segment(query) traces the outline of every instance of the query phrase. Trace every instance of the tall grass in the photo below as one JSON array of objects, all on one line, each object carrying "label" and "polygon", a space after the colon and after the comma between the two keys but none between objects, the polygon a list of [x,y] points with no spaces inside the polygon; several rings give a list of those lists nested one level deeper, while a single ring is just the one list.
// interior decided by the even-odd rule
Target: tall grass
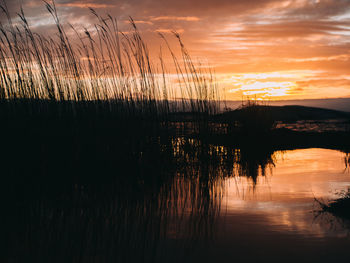
[{"label": "tall grass", "polygon": [[239,109],[240,112],[239,117],[239,121],[241,125],[242,130],[247,133],[254,133],[258,132],[261,133],[265,133],[271,131],[275,126],[275,121],[272,117],[269,111],[269,106],[264,103],[249,99],[245,102],[241,102],[243,103]]},{"label": "tall grass", "polygon": [[97,21],[94,25],[94,30],[85,29],[81,32],[71,25],[63,26],[54,2],[45,4],[55,23],[57,33],[53,38],[33,31],[22,9],[18,15],[19,22],[13,22],[5,2],[0,8],[7,19],[7,24],[0,24],[0,101],[2,107],[12,114],[26,113],[26,115],[45,114],[61,116],[77,116],[86,114],[91,117],[95,114],[99,117],[107,114],[124,119],[137,118],[146,119],[167,120],[167,116],[174,111],[189,111],[206,115],[214,114],[217,110],[218,91],[213,73],[195,65],[178,34],[174,32],[180,46],[181,54],[179,58],[175,55],[166,38],[161,35],[173,61],[177,79],[175,84],[170,81],[168,71],[161,53],[157,64],[152,60],[149,50],[132,18],[130,18],[131,33],[124,33],[119,29],[117,19],[109,15],[105,17],[100,16],[94,9],[89,9]]}]

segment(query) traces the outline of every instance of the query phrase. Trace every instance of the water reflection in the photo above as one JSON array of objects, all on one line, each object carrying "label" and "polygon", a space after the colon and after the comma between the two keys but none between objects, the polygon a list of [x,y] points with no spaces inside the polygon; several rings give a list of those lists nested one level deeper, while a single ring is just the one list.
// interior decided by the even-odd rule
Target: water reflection
[{"label": "water reflection", "polygon": [[183,179],[174,181],[170,186],[161,187],[158,193],[152,193],[142,187],[127,185],[104,185],[103,190],[107,195],[102,197],[96,191],[77,184],[70,193],[63,194],[58,200],[49,200],[43,199],[35,201],[17,210],[7,218],[8,251],[11,261],[18,262],[24,262],[29,258],[36,262],[62,262],[68,259],[72,262],[130,262],[155,262],[170,247],[173,254],[177,256],[176,250],[183,252],[192,248],[197,242],[210,239],[213,233],[215,220],[218,214],[220,202],[209,196],[207,190],[193,184],[192,180]]},{"label": "water reflection", "polygon": [[345,170],[348,170],[350,166],[350,153],[348,152],[346,152],[345,155],[344,159],[345,165]]},{"label": "water reflection", "polygon": [[[265,177],[260,176],[254,185],[249,179],[244,177],[238,178],[231,178],[226,181],[227,185],[227,193],[225,201],[228,213],[239,213],[264,214],[266,221],[264,224],[277,226],[282,231],[297,231],[304,235],[311,234],[309,235],[323,236],[329,234],[328,229],[321,225],[319,225],[325,222],[314,222],[314,218],[310,215],[312,211],[319,208],[315,207],[314,197],[325,200],[331,200],[337,198],[337,191],[346,190],[350,183],[350,174],[344,172],[344,166],[343,161],[344,155],[339,151],[320,149],[307,149],[282,152],[275,152],[274,157],[275,168],[266,171]],[[344,230],[334,234],[346,235],[348,230]]]},{"label": "water reflection", "polygon": [[[277,151],[259,149],[249,150],[210,145],[194,139],[175,139],[166,143],[150,145],[131,159],[125,159],[116,166],[100,166],[100,177],[91,178],[86,174],[75,175],[75,180],[32,179],[31,184],[10,183],[12,197],[2,223],[4,243],[3,262],[169,262],[192,261],[210,262],[219,252],[222,259],[245,257],[249,248],[258,251],[265,249],[268,254],[272,246],[279,246],[281,241],[294,243],[297,239],[317,247],[328,246],[331,252],[333,242],[343,244],[349,235],[345,226],[333,227],[329,221],[314,216],[315,205],[314,198],[333,199],[337,191],[346,190],[350,185],[350,174],[344,171],[344,158],[349,158],[339,151],[320,149],[308,149],[289,151]],[[311,253],[301,249],[299,253]],[[105,176],[108,172],[115,176]],[[260,241],[267,241],[268,246]]]}]

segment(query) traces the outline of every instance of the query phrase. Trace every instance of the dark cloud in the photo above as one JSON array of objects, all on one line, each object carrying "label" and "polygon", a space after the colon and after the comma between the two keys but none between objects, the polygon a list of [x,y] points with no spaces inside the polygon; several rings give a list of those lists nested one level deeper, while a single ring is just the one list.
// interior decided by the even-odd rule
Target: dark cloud
[{"label": "dark cloud", "polygon": [[[221,14],[225,13],[226,15],[229,13],[233,15],[243,13],[262,8],[268,4],[277,1],[275,0],[247,0],[243,1],[239,0],[234,1],[230,0],[218,0],[214,1],[204,0],[194,0],[190,1],[186,0],[180,0],[176,1],[170,0],[163,0],[161,1],[155,0],[90,0],[86,1],[80,0],[56,0],[55,2],[57,6],[65,6],[74,8],[83,8],[87,6],[98,8],[108,8],[108,11],[120,11],[127,12],[131,15],[143,15],[147,14],[156,15],[192,15],[211,16],[215,14]],[[44,3],[40,0],[5,0],[8,6],[11,11],[15,10],[22,4],[24,6],[38,6]]]},{"label": "dark cloud", "polygon": [[287,13],[286,11],[287,16],[293,16],[297,17],[301,19],[306,18],[322,18],[340,15],[350,10],[350,0],[306,0],[303,4],[299,5],[294,4],[299,1],[290,1],[289,0],[290,4],[285,6]]},{"label": "dark cloud", "polygon": [[350,27],[350,21],[336,21],[316,20],[312,21],[292,21],[276,23],[266,24],[253,24],[244,26],[244,29],[239,30],[216,35],[216,36],[221,37],[230,37],[243,39],[251,41],[256,41],[260,39],[273,38],[283,38],[292,37],[303,38],[308,36],[317,35],[332,35],[336,32],[347,32],[350,30],[345,27]]}]

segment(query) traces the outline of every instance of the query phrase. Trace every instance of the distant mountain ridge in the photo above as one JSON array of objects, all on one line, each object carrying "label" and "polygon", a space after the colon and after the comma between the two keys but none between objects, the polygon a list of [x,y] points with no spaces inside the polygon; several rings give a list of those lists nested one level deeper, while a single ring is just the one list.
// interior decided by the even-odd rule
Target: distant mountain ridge
[{"label": "distant mountain ridge", "polygon": [[[329,109],[334,110],[341,111],[350,112],[350,98],[337,98],[333,99],[317,99],[295,100],[289,100],[273,101],[269,101],[263,102],[270,106],[294,106],[296,105],[309,107]],[[242,101],[225,101],[222,103],[223,107],[231,108],[233,110],[237,108],[242,105]]]},{"label": "distant mountain ridge", "polygon": [[[350,112],[339,111],[335,110],[322,108],[301,106],[297,105],[277,106],[267,106],[259,105],[254,107],[261,112],[271,119],[277,121],[285,121],[290,122],[302,120],[317,120],[340,119],[350,119]],[[239,120],[244,112],[246,108],[238,108],[238,109],[221,113],[216,116],[220,121],[227,120]]]}]

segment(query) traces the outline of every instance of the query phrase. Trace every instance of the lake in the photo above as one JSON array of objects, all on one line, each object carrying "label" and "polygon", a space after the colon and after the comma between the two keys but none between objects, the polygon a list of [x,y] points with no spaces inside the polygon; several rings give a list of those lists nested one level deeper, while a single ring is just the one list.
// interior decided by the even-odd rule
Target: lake
[{"label": "lake", "polygon": [[318,213],[319,207],[313,198],[317,198],[325,201],[337,198],[340,191],[347,191],[350,185],[350,175],[344,164],[344,154],[338,151],[322,149],[303,149],[291,151],[279,152],[274,153],[275,166],[271,168],[265,176],[259,176],[256,185],[246,178],[231,178],[225,182],[226,194],[222,204],[220,224],[218,232],[219,243],[215,245],[220,252],[216,255],[222,255],[221,259],[230,258],[235,259],[239,262],[255,262],[267,257],[269,262],[329,262],[330,258],[347,259],[347,248],[350,243],[349,229],[345,222],[326,214]]},{"label": "lake", "polygon": [[[194,158],[175,149],[174,155],[179,155],[176,168],[165,168],[171,176],[152,177],[151,173],[162,168],[158,165],[145,172],[147,177],[126,176],[116,181],[98,185],[94,183],[76,183],[64,190],[60,186],[59,194],[53,190],[26,201],[15,201],[4,219],[3,227],[5,240],[2,262],[258,262],[262,261],[277,262],[329,262],[335,260],[347,260],[350,241],[350,223],[321,212],[315,198],[326,201],[338,198],[341,191],[347,191],[350,186],[350,174],[345,160],[346,154],[340,151],[323,149],[304,149],[272,152],[231,149],[215,145],[207,158]],[[226,158],[221,158],[219,153],[225,153]]]}]

